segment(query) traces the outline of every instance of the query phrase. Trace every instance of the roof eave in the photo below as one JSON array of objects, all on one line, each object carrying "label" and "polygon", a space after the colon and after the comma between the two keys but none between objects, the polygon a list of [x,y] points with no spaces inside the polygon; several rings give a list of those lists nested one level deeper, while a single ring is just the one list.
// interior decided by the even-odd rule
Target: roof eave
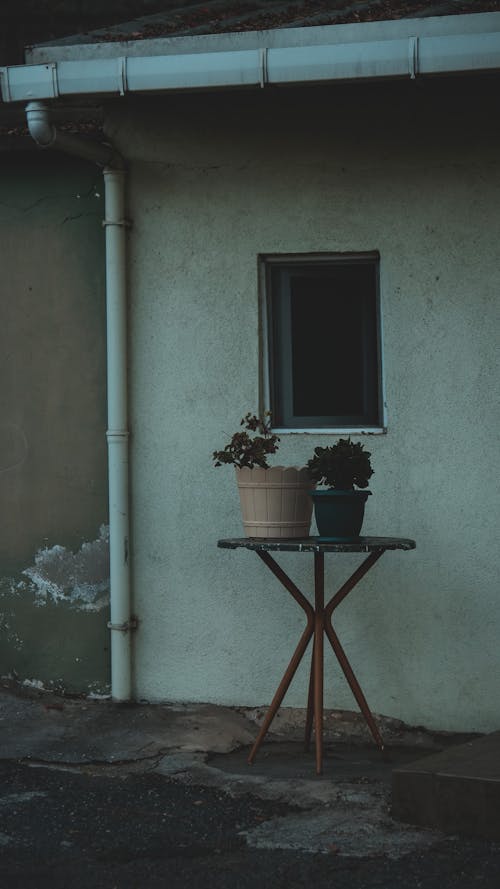
[{"label": "roof eave", "polygon": [[500,13],[483,13],[478,15],[455,16],[315,28],[285,29],[280,32],[280,45],[273,45],[269,32],[259,32],[260,40],[255,45],[236,48],[234,42],[222,45],[221,38],[229,35],[218,35],[210,50],[200,48],[201,37],[194,38],[198,51],[187,51],[187,44],[176,44],[177,51],[164,54],[148,53],[148,41],[141,41],[143,55],[123,54],[110,53],[99,59],[82,58],[75,50],[75,57],[0,69],[2,95],[5,102],[20,102],[81,96],[103,96],[205,89],[210,90],[233,88],[345,81],[412,78],[420,76],[500,71]]},{"label": "roof eave", "polygon": [[449,36],[460,34],[491,33],[500,30],[500,12],[411,18],[332,25],[278,28],[269,30],[233,32],[180,37],[172,36],[108,42],[104,41],[83,43],[79,41],[73,44],[56,42],[26,48],[25,64],[40,64],[61,61],[71,61],[103,58],[193,54],[198,53],[238,51],[262,48],[276,48],[369,42],[373,40],[381,41],[408,37]]}]

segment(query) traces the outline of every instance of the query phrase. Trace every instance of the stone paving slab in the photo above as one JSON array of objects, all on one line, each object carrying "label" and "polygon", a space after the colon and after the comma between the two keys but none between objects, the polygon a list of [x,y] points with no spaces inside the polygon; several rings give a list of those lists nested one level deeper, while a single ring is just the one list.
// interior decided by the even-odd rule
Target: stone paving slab
[{"label": "stone paving slab", "polygon": [[406,822],[437,829],[447,833],[457,833],[500,841],[500,730],[481,738],[448,749],[396,768],[393,773],[392,807],[394,816]]},{"label": "stone paving slab", "polygon": [[111,702],[62,698],[51,695],[22,695],[4,689],[0,695],[0,759],[28,759],[48,762],[81,763],[111,763],[133,761],[161,756],[167,751],[181,749],[186,752],[211,751],[222,753],[252,742],[254,735],[253,727],[245,717],[233,709],[211,705],[169,705],[115,704]]}]

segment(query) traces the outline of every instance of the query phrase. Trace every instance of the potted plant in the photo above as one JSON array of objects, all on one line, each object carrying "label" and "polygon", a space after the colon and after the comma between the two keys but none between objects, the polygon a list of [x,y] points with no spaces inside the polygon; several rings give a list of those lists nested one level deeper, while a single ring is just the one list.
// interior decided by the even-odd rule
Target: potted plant
[{"label": "potted plant", "polygon": [[306,468],[277,466],[269,468],[268,457],[276,453],[279,446],[279,437],[271,431],[271,416],[268,411],[260,418],[248,412],[239,425],[245,428],[234,434],[223,450],[215,451],[213,457],[216,467],[226,464],[235,465],[245,536],[278,538],[287,537],[303,538],[309,535],[312,512],[310,493],[314,485]]},{"label": "potted plant", "polygon": [[363,521],[366,499],[372,492],[365,490],[355,490],[355,486],[361,489],[367,489],[369,479],[373,474],[369,454],[361,443],[354,443],[349,439],[340,439],[334,445],[325,448],[319,447],[315,448],[314,455],[308,462],[307,467],[313,481],[327,486],[328,490],[312,491],[317,526],[320,536],[335,541],[357,540],[359,536]]}]

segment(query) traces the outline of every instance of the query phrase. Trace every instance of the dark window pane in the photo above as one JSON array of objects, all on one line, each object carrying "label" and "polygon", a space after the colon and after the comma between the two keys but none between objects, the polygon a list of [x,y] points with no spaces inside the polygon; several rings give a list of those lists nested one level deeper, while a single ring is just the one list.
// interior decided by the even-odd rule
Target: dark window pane
[{"label": "dark window pane", "polygon": [[293,279],[291,289],[292,376],[293,388],[293,409],[295,414],[325,416],[363,413],[363,351],[362,296],[350,293],[342,283],[326,278],[297,277]]},{"label": "dark window pane", "polygon": [[272,338],[270,359],[274,417],[278,424],[286,426],[376,425],[380,423],[376,265],[375,260],[352,262],[314,262],[274,266],[271,278],[271,324]]}]

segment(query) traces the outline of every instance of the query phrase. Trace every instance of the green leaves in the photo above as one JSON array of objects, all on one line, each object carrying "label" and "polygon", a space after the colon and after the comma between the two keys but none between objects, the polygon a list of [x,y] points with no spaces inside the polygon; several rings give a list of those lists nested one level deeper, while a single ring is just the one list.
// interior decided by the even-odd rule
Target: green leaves
[{"label": "green leaves", "polygon": [[369,478],[374,474],[370,461],[371,453],[364,450],[364,445],[358,442],[354,443],[349,439],[340,439],[336,444],[326,448],[319,447],[315,448],[313,457],[309,460],[307,465],[311,478],[318,483],[340,490],[353,490],[355,486],[359,488],[367,488]]},{"label": "green leaves", "polygon": [[[267,456],[275,453],[278,449],[279,437],[271,432],[271,415],[267,411],[263,416],[259,417],[248,412],[242,419],[239,425],[245,427],[245,431],[235,433],[223,450],[212,452],[216,467],[226,464],[232,464],[241,468],[245,467],[252,468],[256,466],[263,468],[269,468]],[[260,434],[251,436],[248,432]]]}]

